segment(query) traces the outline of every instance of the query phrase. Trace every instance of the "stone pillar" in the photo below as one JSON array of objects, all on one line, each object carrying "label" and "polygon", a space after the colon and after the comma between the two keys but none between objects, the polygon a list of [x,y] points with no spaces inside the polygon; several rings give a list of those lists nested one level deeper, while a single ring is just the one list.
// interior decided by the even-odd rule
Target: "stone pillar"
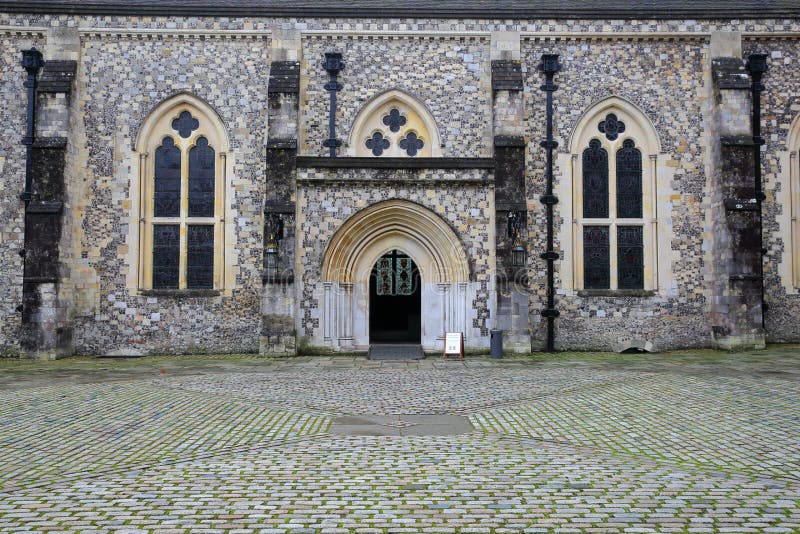
[{"label": "stone pillar", "polygon": [[[529,321],[529,300],[527,288],[527,262],[530,255],[525,228],[527,208],[525,178],[525,154],[523,94],[524,85],[521,67],[520,34],[516,32],[493,32],[492,36],[491,51],[494,151],[495,163],[496,256],[497,260],[496,285],[498,309],[495,327],[504,331],[504,346],[506,350],[517,352],[529,352],[531,348]],[[514,265],[512,249],[516,246],[524,248],[522,264]],[[517,225],[511,224],[516,216]]]},{"label": "stone pillar", "polygon": [[[266,195],[264,207],[265,225],[265,242],[264,289],[260,351],[263,356],[290,356],[296,354],[294,264],[295,260],[296,188],[296,165],[298,130],[298,108],[300,77],[300,59],[301,47],[299,31],[275,28],[272,35],[271,64],[268,91],[269,108],[268,113],[268,137],[266,151]],[[269,253],[272,249],[276,251],[274,265],[268,265]]]},{"label": "stone pillar", "polygon": [[728,349],[763,348],[765,343],[762,322],[763,305],[761,287],[761,252],[754,175],[750,80],[742,59],[741,35],[736,32],[714,32],[711,37],[710,50],[710,65],[713,88],[710,136],[709,195],[710,224],[712,245],[711,280],[711,319],[713,340],[718,347]]},{"label": "stone pillar", "polygon": [[75,142],[71,138],[70,109],[80,47],[77,28],[53,28],[48,31],[44,55],[44,65],[39,75],[36,93],[37,107],[35,130],[31,153],[31,199],[26,206],[21,345],[30,357],[52,359],[69,355],[73,352],[70,296],[65,293],[65,283],[69,278],[69,235],[64,226],[72,214],[65,173],[68,144]]}]

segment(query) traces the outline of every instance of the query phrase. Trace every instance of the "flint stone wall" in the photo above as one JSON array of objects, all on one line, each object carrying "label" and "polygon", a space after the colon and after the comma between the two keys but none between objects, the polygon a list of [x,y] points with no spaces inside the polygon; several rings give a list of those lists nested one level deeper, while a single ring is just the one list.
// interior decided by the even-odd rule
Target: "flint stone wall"
[{"label": "flint stone wall", "polygon": [[[797,73],[800,66],[800,42],[796,39],[761,39],[756,41],[747,40],[743,42],[744,60],[752,53],[767,53],[768,69],[762,80],[766,90],[762,93],[762,135],[766,141],[762,154],[763,169],[762,176],[766,198],[762,206],[765,256],[764,264],[766,313],[766,333],[768,342],[797,342],[800,338],[800,288],[794,287],[791,280],[791,256],[794,252],[794,261],[800,261],[800,250],[793,250],[791,241],[789,193],[790,189],[788,164],[795,165],[793,192],[800,191],[800,155],[790,161],[781,154],[796,147],[787,147],[790,126],[800,114],[800,78]],[[781,277],[781,269],[786,269],[790,275]]]},{"label": "flint stone wall", "polygon": [[[531,318],[534,347],[544,342],[546,322],[539,315],[546,300],[545,261],[538,259],[538,252],[545,249],[545,211],[538,199],[545,191],[544,149],[538,143],[545,138],[545,93],[538,88],[545,78],[536,67],[543,53],[559,53],[562,70],[554,77],[559,89],[554,94],[554,121],[558,152],[569,159],[570,136],[584,112],[597,102],[612,96],[621,97],[638,107],[653,123],[659,135],[662,153],[672,160],[674,176],[671,182],[658,184],[659,191],[672,189],[670,203],[658,206],[660,223],[672,225],[671,254],[658,260],[671,262],[672,279],[659,296],[630,298],[580,297],[573,291],[558,290],[557,307],[562,314],[557,321],[557,347],[563,349],[613,350],[622,338],[650,340],[656,349],[686,346],[709,346],[710,330],[695,325],[708,323],[707,287],[704,277],[704,204],[705,170],[704,108],[705,102],[704,59],[707,47],[706,40],[656,40],[622,41],[571,38],[555,43],[545,43],[529,40],[522,42],[522,54],[527,70],[525,86],[526,108],[528,230],[530,250],[534,251],[530,264]],[[562,225],[571,225],[562,212],[572,199],[562,196],[555,208],[555,233],[557,238]],[[564,287],[564,279],[573,275],[564,271],[562,262],[556,261],[556,289]],[[556,169],[555,186],[566,184],[569,192],[572,178],[564,169]],[[557,241],[554,247],[563,254],[572,243]],[[647,154],[643,154],[643,166],[651,164]],[[575,147],[579,157],[584,147]]]},{"label": "flint stone wall", "polygon": [[[85,135],[84,146],[86,153],[85,182],[77,237],[81,267],[90,274],[76,283],[77,291],[90,295],[83,309],[76,310],[75,343],[78,353],[132,352],[163,353],[202,352],[257,352],[260,334],[261,274],[263,238],[264,158],[266,139],[267,84],[269,73],[269,39],[260,38],[190,38],[82,35],[82,57],[78,81]],[[227,223],[235,229],[235,257],[226,259],[235,273],[235,285],[229,294],[199,298],[145,297],[128,283],[136,243],[129,242],[129,225],[137,225],[137,215],[132,212],[131,180],[135,138],[149,111],[166,98],[185,91],[205,100],[221,117],[230,140],[229,160],[235,161],[227,201],[232,211]]]},{"label": "flint stone wall", "polygon": [[26,128],[27,94],[23,84],[27,76],[25,70],[20,66],[21,50],[35,46],[40,50],[44,48],[43,37],[30,35],[0,35],[0,89],[0,122],[3,126],[0,130],[0,357],[17,355],[20,350],[20,331],[22,314],[16,308],[22,304],[23,260],[18,252],[24,248],[24,204],[18,197],[25,187],[25,146],[21,144]]}]

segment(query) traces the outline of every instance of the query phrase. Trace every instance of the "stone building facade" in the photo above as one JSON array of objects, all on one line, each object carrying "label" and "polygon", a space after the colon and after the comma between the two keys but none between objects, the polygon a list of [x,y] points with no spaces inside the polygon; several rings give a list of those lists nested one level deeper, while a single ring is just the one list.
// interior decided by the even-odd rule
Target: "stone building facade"
[{"label": "stone building facade", "polygon": [[709,2],[704,15],[680,0],[650,4],[552,10],[535,2],[499,2],[494,10],[452,0],[407,8],[385,5],[303,7],[267,1],[96,3],[53,1],[0,2],[0,139],[0,355],[9,356],[251,352],[272,355],[368,350],[376,341],[418,344],[427,352],[441,352],[444,332],[463,332],[467,351],[487,351],[492,329],[502,329],[507,350],[663,350],[682,347],[760,347],[766,342],[800,342],[800,9],[789,2]]}]

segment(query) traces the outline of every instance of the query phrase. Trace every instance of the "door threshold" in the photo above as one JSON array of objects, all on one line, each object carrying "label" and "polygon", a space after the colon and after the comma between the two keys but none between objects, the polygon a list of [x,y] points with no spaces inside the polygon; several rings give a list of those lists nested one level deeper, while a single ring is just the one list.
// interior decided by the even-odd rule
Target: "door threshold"
[{"label": "door threshold", "polygon": [[425,357],[421,344],[405,343],[371,343],[368,352],[368,358],[372,360],[419,360]]}]

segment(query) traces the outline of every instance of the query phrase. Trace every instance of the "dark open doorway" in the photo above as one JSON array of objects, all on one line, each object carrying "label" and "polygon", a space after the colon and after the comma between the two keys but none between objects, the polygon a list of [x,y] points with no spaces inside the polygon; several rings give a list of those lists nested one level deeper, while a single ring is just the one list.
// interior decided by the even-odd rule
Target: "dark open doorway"
[{"label": "dark open doorway", "polygon": [[421,333],[421,286],[418,268],[411,258],[397,250],[393,250],[380,258],[374,266],[370,278],[370,304],[369,308],[370,322],[370,343],[420,343]]}]

